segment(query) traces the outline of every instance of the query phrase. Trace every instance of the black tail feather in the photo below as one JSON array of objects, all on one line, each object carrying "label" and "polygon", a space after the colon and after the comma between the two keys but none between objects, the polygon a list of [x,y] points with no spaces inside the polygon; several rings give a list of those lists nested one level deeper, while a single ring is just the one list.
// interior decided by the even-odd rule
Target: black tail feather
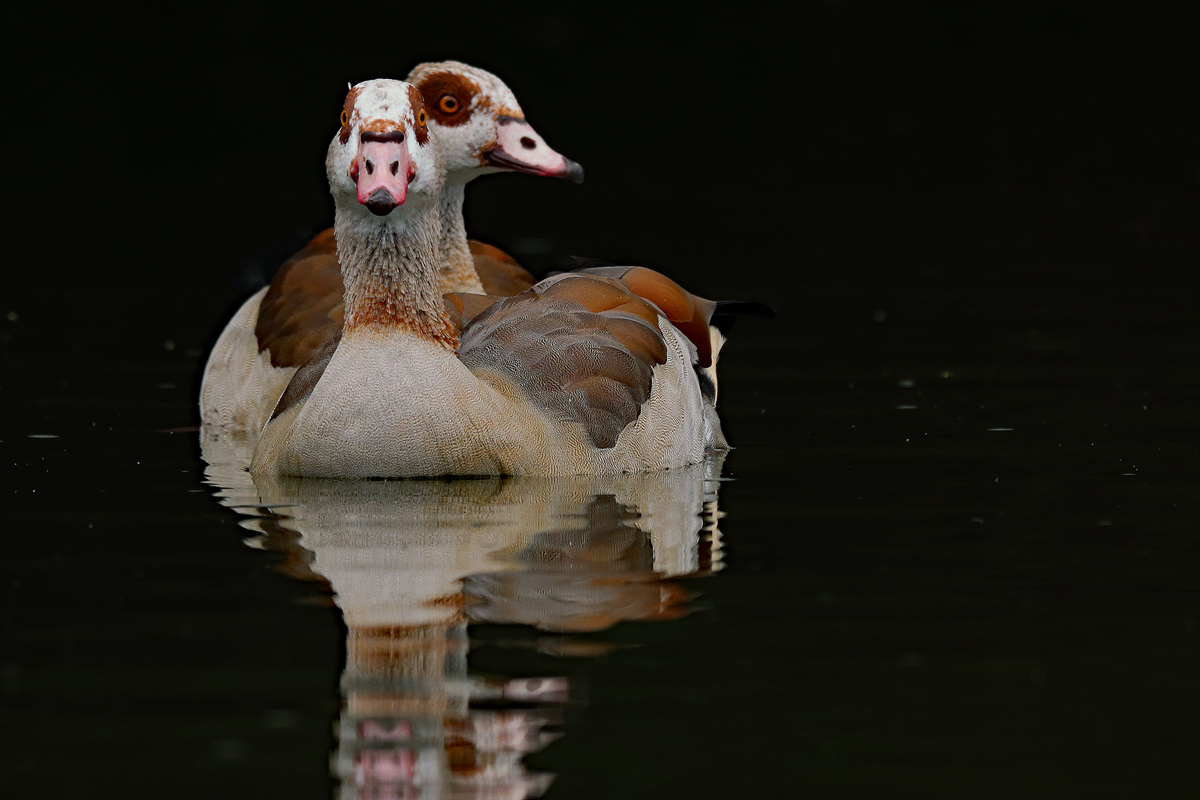
[{"label": "black tail feather", "polygon": [[572,271],[593,268],[620,266],[614,262],[603,259],[589,257],[571,256],[572,266]]},{"label": "black tail feather", "polygon": [[771,319],[775,318],[776,314],[773,308],[764,303],[756,301],[717,301],[710,323],[717,328],[723,335],[728,336],[737,317],[742,315]]}]

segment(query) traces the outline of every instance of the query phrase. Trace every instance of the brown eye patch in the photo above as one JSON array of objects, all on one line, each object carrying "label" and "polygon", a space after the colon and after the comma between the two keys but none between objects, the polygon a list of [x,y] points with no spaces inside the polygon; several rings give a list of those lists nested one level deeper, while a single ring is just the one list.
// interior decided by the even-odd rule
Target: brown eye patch
[{"label": "brown eye patch", "polygon": [[350,137],[351,132],[350,123],[353,113],[355,103],[360,90],[357,88],[352,88],[346,96],[343,107],[340,120],[341,124],[341,128],[339,132],[339,139],[342,144],[346,144]]},{"label": "brown eye patch", "polygon": [[472,103],[479,93],[478,87],[466,77],[450,72],[435,72],[422,79],[418,86],[426,102],[426,106],[433,121],[444,126],[451,127],[463,124],[470,119]]},{"label": "brown eye patch", "polygon": [[424,145],[428,140],[428,130],[426,126],[427,110],[425,100],[421,92],[414,87],[410,86],[408,92],[410,104],[415,113],[417,124],[413,132],[417,141],[418,145]]}]

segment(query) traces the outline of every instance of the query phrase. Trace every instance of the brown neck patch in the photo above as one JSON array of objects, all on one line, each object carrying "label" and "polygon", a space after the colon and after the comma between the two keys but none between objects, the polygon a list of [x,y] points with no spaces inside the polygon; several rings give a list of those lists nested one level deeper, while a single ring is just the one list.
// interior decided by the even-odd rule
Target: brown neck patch
[{"label": "brown neck patch", "polygon": [[420,242],[375,241],[359,242],[339,236],[338,246],[345,287],[344,332],[357,328],[377,326],[407,331],[452,350],[458,346],[458,326],[452,321],[443,303],[434,256],[422,251]]},{"label": "brown neck patch", "polygon": [[356,298],[353,307],[347,310],[344,331],[362,327],[377,326],[408,331],[423,339],[435,342],[452,351],[457,349],[459,342],[459,326],[440,301],[435,308],[428,309],[420,305],[411,303],[391,286],[380,284]]},{"label": "brown neck patch", "polygon": [[[460,126],[470,120],[474,110],[474,102],[480,93],[478,87],[466,77],[452,72],[432,72],[416,85],[424,99],[427,111],[438,124],[448,127]],[[487,101],[481,97],[480,108]]]}]

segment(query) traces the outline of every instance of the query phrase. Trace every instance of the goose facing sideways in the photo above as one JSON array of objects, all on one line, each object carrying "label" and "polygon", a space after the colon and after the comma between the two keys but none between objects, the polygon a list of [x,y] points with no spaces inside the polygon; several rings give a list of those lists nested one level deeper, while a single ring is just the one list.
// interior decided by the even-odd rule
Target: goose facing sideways
[{"label": "goose facing sideways", "polygon": [[[457,61],[420,63],[409,75],[425,98],[428,128],[441,138],[447,173],[440,200],[439,273],[443,291],[513,295],[530,287],[535,280],[500,249],[467,240],[462,211],[466,184],[480,175],[507,170],[582,182],[583,169],[551,148],[528,123],[512,91],[497,76]],[[344,312],[342,277],[338,266],[335,231],[328,228],[284,264],[270,284],[246,301],[223,331],[206,366],[201,386],[201,417],[205,424],[258,433],[296,369],[341,333]]]},{"label": "goose facing sideways", "polygon": [[693,367],[695,347],[650,303],[634,294],[624,282],[605,276],[568,273],[546,279],[525,292],[493,304],[463,324],[442,299],[438,253],[441,196],[447,164],[438,139],[429,135],[426,105],[415,86],[379,79],[354,86],[347,98],[345,124],[330,144],[325,167],[335,203],[335,232],[345,287],[344,325],[341,340],[297,371],[263,430],[252,459],[251,472],[324,477],[385,477],[504,474],[551,475],[639,472],[700,462],[708,451],[727,447],[713,406],[705,401]]},{"label": "goose facing sideways", "polygon": [[528,122],[511,89],[495,75],[460,62],[422,62],[405,79],[419,89],[425,101],[431,127],[438,135],[445,155],[447,176],[441,199],[442,229],[443,291],[509,295],[526,289],[534,281],[499,249],[467,239],[462,211],[466,184],[481,175],[503,171],[521,172],[538,176],[564,178],[580,184],[585,176],[581,166],[551,149]]}]

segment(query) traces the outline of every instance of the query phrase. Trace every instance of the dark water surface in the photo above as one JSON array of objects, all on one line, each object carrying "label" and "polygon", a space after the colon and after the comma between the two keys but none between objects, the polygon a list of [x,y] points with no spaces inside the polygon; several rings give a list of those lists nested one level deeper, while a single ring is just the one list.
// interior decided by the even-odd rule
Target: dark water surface
[{"label": "dark water surface", "polygon": [[[760,797],[1194,797],[1200,789],[1200,331],[1200,167],[1174,17],[888,13],[850,2],[806,6],[801,24],[737,26],[732,42],[713,29],[689,39],[549,12],[503,36],[466,31],[453,43],[434,37],[405,55],[294,58],[293,51],[330,53],[326,22],[305,23],[255,50],[272,13],[228,10],[168,44],[150,36],[77,101],[97,114],[93,145],[110,155],[78,180],[90,210],[63,223],[59,159],[40,177],[12,181],[44,189],[13,238],[0,309],[0,784],[6,797],[525,797]],[[468,227],[543,271],[578,253],[654,265],[705,296],[767,300],[780,317],[740,321],[721,361],[721,412],[734,449],[724,461],[677,474],[609,481],[295,482],[258,486],[237,470],[237,444],[204,439],[194,430],[199,373],[214,337],[238,303],[294,246],[299,230],[329,224],[321,161],[346,81],[402,72],[420,58],[452,56],[505,76],[547,141],[588,168],[583,187],[519,177],[487,177],[469,190]],[[674,108],[711,108],[711,97],[728,98],[740,135],[703,138]],[[171,136],[128,135],[137,104],[105,93],[144,74],[137,100],[174,125]],[[237,130],[276,130],[285,108],[288,132],[249,150]],[[724,42],[722,70],[696,42]]]},{"label": "dark water surface", "polygon": [[[540,743],[531,715],[564,736],[529,758],[521,775],[558,774],[551,797],[703,796],[766,791],[783,779],[821,795],[1129,796],[1183,796],[1194,789],[1200,643],[1196,333],[1190,299],[1170,288],[1186,264],[1152,263],[1159,290],[1133,290],[1112,307],[1074,281],[1089,265],[1084,256],[1030,265],[983,255],[897,266],[887,302],[865,303],[825,282],[817,288],[829,303],[808,318],[746,324],[723,361],[722,401],[734,450],[717,485],[692,475],[670,498],[686,510],[662,518],[646,508],[649,480],[536,495],[556,508],[508,516],[503,484],[448,483],[478,505],[454,526],[426,521],[405,487],[444,489],[447,483],[371,483],[341,490],[386,496],[331,505],[217,474],[228,503],[260,516],[262,504],[283,503],[257,525],[215,501],[193,433],[163,430],[191,419],[199,353],[161,348],[170,326],[148,333],[128,359],[80,360],[70,372],[37,368],[37,319],[8,323],[8,375],[26,390],[9,393],[5,429],[4,688],[5,780],[12,785],[87,796],[102,784],[130,794],[328,796],[330,752],[345,777],[362,720],[419,727],[397,750],[468,759],[432,721],[497,713]],[[329,598],[348,577],[329,566],[318,535],[332,524],[445,551],[386,563],[387,542],[365,543],[369,590],[398,607],[349,630]],[[407,658],[466,658],[397,687],[370,673],[370,690],[406,696],[365,704],[345,662],[358,626]],[[422,635],[441,644],[394,642],[417,601],[406,585],[440,598],[464,591],[474,602],[444,600]],[[563,697],[515,701],[488,695],[526,678],[564,678]],[[701,526],[699,492],[720,490],[717,547]],[[663,556],[651,532],[688,555]],[[363,523],[364,509],[382,505],[384,522]]]}]

